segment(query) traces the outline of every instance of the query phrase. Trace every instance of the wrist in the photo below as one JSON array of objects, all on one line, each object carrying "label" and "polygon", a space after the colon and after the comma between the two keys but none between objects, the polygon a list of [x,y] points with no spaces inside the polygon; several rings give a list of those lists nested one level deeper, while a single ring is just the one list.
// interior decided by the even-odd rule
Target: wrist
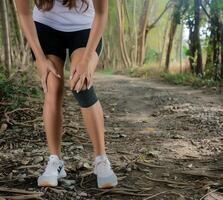
[{"label": "wrist", "polygon": [[41,61],[42,60],[46,60],[47,59],[44,53],[42,53],[44,52],[39,49],[34,49],[33,51],[35,55],[36,59],[36,60]]},{"label": "wrist", "polygon": [[37,56],[36,59],[37,62],[45,62],[47,59],[45,55],[41,55],[43,56]]},{"label": "wrist", "polygon": [[45,55],[39,55],[41,56],[36,56],[36,59],[39,60],[46,60],[47,59]]}]

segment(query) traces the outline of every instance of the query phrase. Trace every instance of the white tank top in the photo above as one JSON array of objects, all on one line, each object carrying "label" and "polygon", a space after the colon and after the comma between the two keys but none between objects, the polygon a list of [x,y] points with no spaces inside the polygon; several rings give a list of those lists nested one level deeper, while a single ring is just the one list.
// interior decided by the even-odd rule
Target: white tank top
[{"label": "white tank top", "polygon": [[82,12],[86,9],[86,5],[84,3],[83,8],[81,8],[82,4],[81,0],[77,0],[77,8],[72,8],[70,11],[68,7],[67,7],[63,5],[62,4],[61,0],[55,0],[55,1],[54,5],[52,9],[48,11],[44,11],[40,10],[35,6],[34,5],[32,17],[34,21],[40,22],[53,28],[60,31],[69,32],[81,30],[91,28],[93,20],[95,13],[94,6],[92,0],[89,0],[89,8],[84,12]]}]

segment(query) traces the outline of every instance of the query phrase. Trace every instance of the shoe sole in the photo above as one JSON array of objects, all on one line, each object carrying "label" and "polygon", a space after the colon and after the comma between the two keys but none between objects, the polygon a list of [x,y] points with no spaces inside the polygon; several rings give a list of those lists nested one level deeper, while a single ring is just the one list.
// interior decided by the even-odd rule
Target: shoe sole
[{"label": "shoe sole", "polygon": [[[113,177],[109,177],[108,180],[106,180],[107,178],[105,180],[99,179],[97,180],[98,184],[98,188],[102,188],[102,189],[115,187],[118,183],[117,178],[116,176],[111,176]],[[111,181],[108,181],[109,180]]]},{"label": "shoe sole", "polygon": [[38,186],[41,187],[54,187],[58,185],[58,180],[59,180],[67,176],[65,173],[64,175],[62,175],[58,177],[54,178],[56,177],[51,177],[51,181],[44,180],[40,181],[38,181]]},{"label": "shoe sole", "polygon": [[53,184],[47,181],[43,181],[40,183],[38,183],[38,186],[41,187],[54,187],[58,185],[58,184],[59,183]]},{"label": "shoe sole", "polygon": [[111,188],[117,185],[118,184],[107,183],[106,184],[100,185],[99,188],[102,189],[106,189]]}]

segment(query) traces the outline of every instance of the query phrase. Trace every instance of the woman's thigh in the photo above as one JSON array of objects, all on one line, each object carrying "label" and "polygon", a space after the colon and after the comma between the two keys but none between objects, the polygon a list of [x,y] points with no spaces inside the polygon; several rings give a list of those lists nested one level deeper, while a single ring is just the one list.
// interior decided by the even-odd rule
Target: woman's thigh
[{"label": "woman's thigh", "polygon": [[[64,36],[61,32],[61,31],[56,30],[44,24],[38,23],[40,22],[35,22],[35,24],[39,41],[42,49],[45,55],[54,55],[60,58],[65,62],[66,56],[66,47],[65,42],[66,38],[64,38]],[[34,62],[36,60],[35,56],[32,50],[31,48],[31,51]]]}]

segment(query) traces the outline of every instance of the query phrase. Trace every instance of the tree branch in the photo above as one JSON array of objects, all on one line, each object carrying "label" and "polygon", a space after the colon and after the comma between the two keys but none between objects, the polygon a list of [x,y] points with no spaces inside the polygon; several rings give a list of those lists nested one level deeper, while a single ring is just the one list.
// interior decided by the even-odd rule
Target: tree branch
[{"label": "tree branch", "polygon": [[201,6],[204,12],[211,21],[211,18],[203,4],[201,2]]},{"label": "tree branch", "polygon": [[159,21],[165,13],[171,6],[171,2],[170,4],[171,1],[169,1],[166,6],[164,10],[162,12],[152,24],[146,26],[148,27],[145,29],[149,30],[153,28],[154,28],[154,27]]}]

